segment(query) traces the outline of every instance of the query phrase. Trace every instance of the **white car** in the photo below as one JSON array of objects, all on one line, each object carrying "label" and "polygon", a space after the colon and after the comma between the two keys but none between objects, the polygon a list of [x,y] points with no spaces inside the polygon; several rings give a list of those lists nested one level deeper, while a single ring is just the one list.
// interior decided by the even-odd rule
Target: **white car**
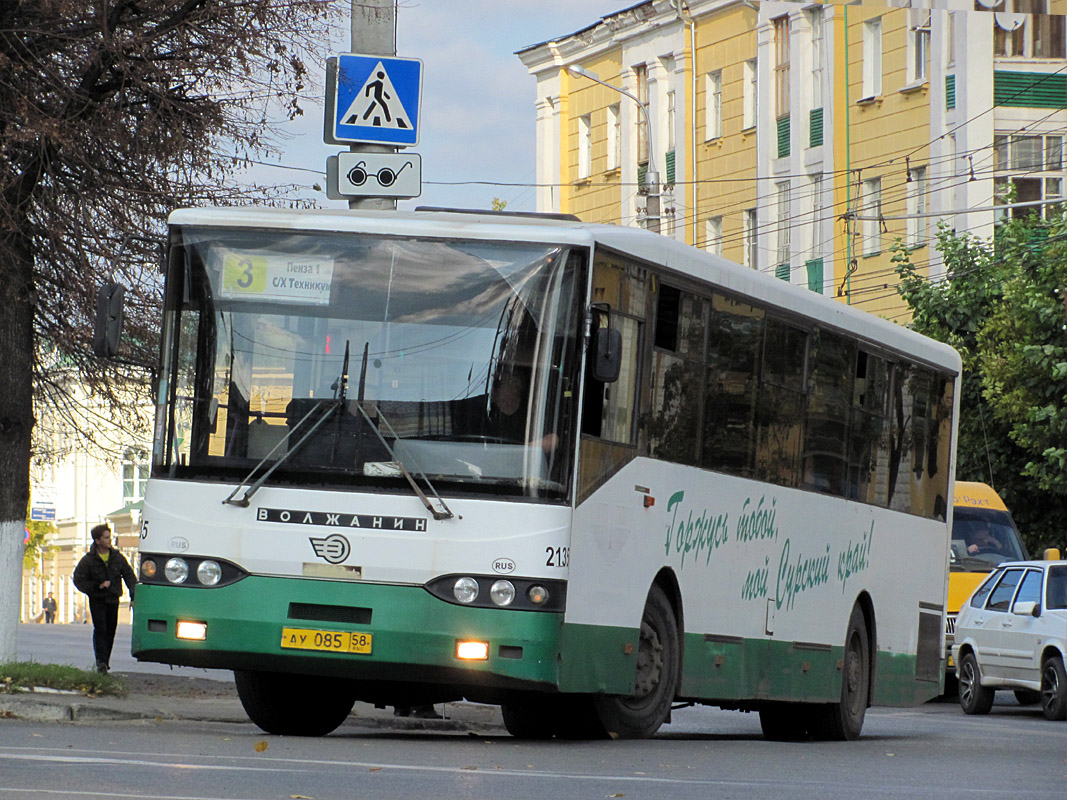
[{"label": "white car", "polygon": [[1044,715],[1051,720],[1067,720],[1067,584],[1067,560],[1011,562],[1000,564],[974,592],[960,610],[956,626],[953,655],[957,667],[960,705],[966,714],[985,714],[990,712],[996,689],[1013,690],[1022,703],[1040,702]]}]

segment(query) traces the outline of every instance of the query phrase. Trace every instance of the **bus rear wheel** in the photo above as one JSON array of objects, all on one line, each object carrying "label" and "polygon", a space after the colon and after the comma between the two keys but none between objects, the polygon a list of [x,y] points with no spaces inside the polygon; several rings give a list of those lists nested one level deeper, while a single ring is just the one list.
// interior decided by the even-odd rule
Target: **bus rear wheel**
[{"label": "bus rear wheel", "polygon": [[355,702],[355,687],[351,681],[335,678],[315,677],[251,671],[235,671],[235,683],[240,700],[251,721],[267,733],[294,736],[323,736],[333,731],[347,718]]},{"label": "bus rear wheel", "polygon": [[869,638],[864,615],[859,606],[854,606],[847,629],[842,668],[842,685],[840,702],[828,704],[817,709],[813,717],[810,729],[813,738],[818,740],[845,741],[859,738],[864,721],[868,702],[871,670],[869,643]]},{"label": "bus rear wheel", "polygon": [[599,696],[594,700],[597,713],[606,733],[613,738],[637,739],[651,737],[668,718],[678,685],[681,649],[675,613],[663,589],[654,584],[649,592],[642,617],[634,691],[632,696]]}]

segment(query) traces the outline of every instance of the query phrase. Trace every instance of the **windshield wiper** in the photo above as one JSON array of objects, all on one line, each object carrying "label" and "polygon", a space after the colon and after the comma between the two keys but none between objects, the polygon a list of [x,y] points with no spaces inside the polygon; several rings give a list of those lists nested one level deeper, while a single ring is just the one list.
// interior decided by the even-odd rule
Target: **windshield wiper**
[{"label": "windshield wiper", "polygon": [[[276,469],[298,450],[342,404],[337,399],[322,399],[311,408],[299,421],[256,465],[222,503],[248,508],[250,499]],[[247,490],[242,498],[234,500],[234,496],[250,481],[252,477],[300,428],[311,416],[324,407],[329,407],[297,442],[294,446],[286,452],[259,478]]]},{"label": "windshield wiper", "polygon": [[[360,402],[356,405],[368,426],[374,431],[392,459],[392,464],[396,466],[407,480],[417,496],[435,520],[452,519],[454,515],[434,487],[425,473],[420,470],[419,475],[425,482],[442,509],[435,508],[403,463],[397,456],[395,450],[382,435],[378,427],[371,419]],[[384,423],[395,440],[399,438],[395,430],[384,415],[379,406],[376,409],[379,420]]]},{"label": "windshield wiper", "polygon": [[[255,466],[222,503],[245,508],[250,505],[250,499],[276,469],[289,459],[335,412],[343,408],[346,401],[346,393],[349,362],[349,344],[347,340],[341,372],[336,382],[332,386],[336,396],[331,399],[323,399],[314,404],[297,423]],[[288,449],[270,468],[252,484],[248,488],[240,499],[234,499],[235,495],[245,486],[265,463],[296,434],[308,419],[323,408],[328,408],[301,437],[292,448]]]}]

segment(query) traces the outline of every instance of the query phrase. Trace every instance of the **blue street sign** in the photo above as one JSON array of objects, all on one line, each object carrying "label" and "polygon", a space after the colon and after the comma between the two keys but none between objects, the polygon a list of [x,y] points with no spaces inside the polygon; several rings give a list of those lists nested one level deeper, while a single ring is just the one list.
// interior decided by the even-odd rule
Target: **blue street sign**
[{"label": "blue street sign", "polygon": [[333,111],[328,133],[335,142],[361,142],[406,147],[418,144],[422,78],[422,60],[370,55],[341,54],[336,57],[336,84],[333,98],[328,98],[327,107]]}]

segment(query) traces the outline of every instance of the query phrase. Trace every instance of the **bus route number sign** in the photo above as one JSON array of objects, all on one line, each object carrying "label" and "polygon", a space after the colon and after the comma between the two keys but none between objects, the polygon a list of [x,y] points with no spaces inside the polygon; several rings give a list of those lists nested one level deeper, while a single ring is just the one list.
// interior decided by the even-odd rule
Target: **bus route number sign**
[{"label": "bus route number sign", "polygon": [[286,627],[282,629],[281,647],[287,649],[364,654],[370,654],[372,649],[372,634],[364,632],[340,631],[329,631]]}]

